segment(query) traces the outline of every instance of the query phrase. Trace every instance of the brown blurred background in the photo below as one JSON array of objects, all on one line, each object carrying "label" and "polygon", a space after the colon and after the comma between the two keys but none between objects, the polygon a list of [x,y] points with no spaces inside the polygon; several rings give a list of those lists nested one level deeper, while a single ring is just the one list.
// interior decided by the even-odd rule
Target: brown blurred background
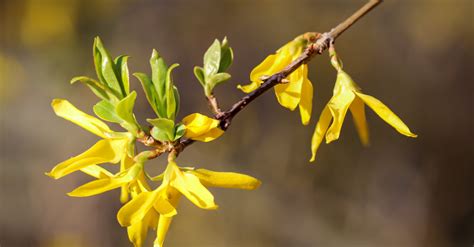
[{"label": "brown blurred background", "polygon": [[[168,235],[166,246],[228,247],[247,246],[358,246],[472,246],[474,242],[473,90],[474,26],[473,0],[402,0],[385,2],[340,37],[336,44],[347,71],[366,92],[382,100],[400,116],[419,137],[412,139],[399,135],[368,109],[372,145],[367,149],[360,145],[349,115],[340,140],[330,145],[322,145],[316,165],[308,163],[311,136],[320,111],[331,95],[335,74],[325,54],[314,59],[310,65],[310,77],[315,87],[314,111],[310,127],[301,126],[298,113],[286,110],[278,105],[272,92],[267,93],[242,112],[224,136],[209,144],[195,144],[179,158],[179,164],[219,170],[245,172],[261,179],[264,185],[256,191],[212,190],[221,209],[217,211],[202,211],[187,201],[183,203]],[[139,1],[91,0],[0,0],[0,105],[1,109],[0,208],[0,246],[130,246],[125,230],[118,225],[115,214],[120,207],[117,190],[89,198],[71,198],[65,194],[91,178],[77,173],[55,181],[42,174],[59,162],[86,149],[96,141],[97,137],[68,122],[56,117],[50,107],[52,98],[66,98],[88,113],[97,99],[85,86],[68,84],[73,75],[95,76],[91,51],[93,37],[99,35],[113,56],[127,54],[132,56],[129,63],[131,71],[149,73],[148,61],[152,48],[158,49],[169,63],[181,63],[174,77],[182,96],[181,117],[196,111],[209,113],[201,89],[192,72],[194,65],[202,65],[202,55],[214,38],[228,37],[235,53],[231,82],[219,87],[216,93],[225,109],[244,94],[235,89],[237,83],[247,83],[249,71],[267,55],[297,35],[309,31],[327,31],[362,5],[366,1],[294,0],[290,1],[214,0]],[[135,107],[140,120],[152,116],[138,81],[133,77],[132,82],[140,97]],[[159,158],[147,165],[157,174],[166,165]]]}]

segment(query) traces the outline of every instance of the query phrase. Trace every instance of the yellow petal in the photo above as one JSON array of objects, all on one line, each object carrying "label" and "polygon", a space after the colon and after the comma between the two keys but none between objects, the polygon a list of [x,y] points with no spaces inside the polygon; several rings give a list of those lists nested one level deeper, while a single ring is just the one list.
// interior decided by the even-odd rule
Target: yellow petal
[{"label": "yellow petal", "polygon": [[151,189],[147,181],[147,178],[144,172],[142,171],[138,176],[136,179],[137,184],[141,192],[142,191],[151,191]]},{"label": "yellow petal", "polygon": [[189,138],[191,138],[199,136],[209,131],[213,126],[217,126],[217,125],[219,121],[208,117],[199,113],[195,113],[189,115],[184,118],[183,119],[183,123],[186,127],[186,133],[185,135]]},{"label": "yellow petal", "polygon": [[[134,163],[134,161],[131,157],[130,158],[126,152],[123,153],[120,165],[120,171],[124,171],[131,167]],[[121,188],[120,199],[121,203],[126,203],[129,199],[129,194],[128,185],[122,185]]]},{"label": "yellow petal", "polygon": [[253,81],[249,84],[245,85],[237,85],[237,88],[246,93],[249,93],[255,90],[262,84],[261,82]]},{"label": "yellow petal", "polygon": [[251,83],[243,86],[239,85],[237,87],[247,94],[257,89],[262,83],[261,76],[270,76],[281,71],[288,65],[291,63],[294,54],[290,53],[293,49],[288,48],[294,43],[290,42],[278,50],[276,54],[269,55],[258,65],[251,71],[250,76]]},{"label": "yellow petal", "polygon": [[85,173],[96,178],[105,178],[113,176],[114,175],[105,169],[97,165],[91,165],[80,169],[80,170]]},{"label": "yellow petal", "polygon": [[157,236],[154,242],[154,247],[163,247],[163,244],[170,225],[172,221],[172,217],[170,217],[160,216],[158,221],[157,232]]},{"label": "yellow petal", "polygon": [[292,60],[291,54],[286,49],[285,52],[279,52],[276,54],[270,55],[261,63],[255,67],[252,71],[250,75],[250,80],[253,82],[257,82],[260,84],[262,83],[261,76],[270,76],[284,69],[288,65],[289,65]]},{"label": "yellow petal", "polygon": [[132,243],[134,247],[142,247],[143,244],[146,239],[148,231],[148,227],[143,223],[145,222],[140,222],[135,224],[128,227],[127,228],[127,232],[129,239]]},{"label": "yellow petal", "polygon": [[156,230],[158,223],[159,215],[156,211],[156,210],[153,209],[149,211],[149,212],[145,217],[143,221],[148,223],[148,228],[150,228],[154,230]]},{"label": "yellow petal", "polygon": [[365,146],[369,146],[369,133],[366,118],[365,111],[365,107],[363,102],[360,98],[356,97],[353,101],[349,109],[350,109],[358,134],[362,144]]},{"label": "yellow petal", "polygon": [[79,110],[66,100],[62,99],[54,99],[51,104],[57,116],[61,117],[74,123],[95,134],[103,138],[107,138],[107,133],[112,132],[106,124],[100,120]]},{"label": "yellow petal", "polygon": [[157,211],[161,215],[171,217],[177,214],[175,208],[167,199],[166,191],[168,190],[169,186],[168,182],[164,182],[160,187],[153,191],[144,191],[137,195],[129,202],[122,207],[117,214],[117,218],[121,226],[127,226],[132,225],[142,220],[150,210]]},{"label": "yellow petal", "polygon": [[119,162],[124,152],[124,147],[128,141],[125,139],[105,139],[99,141],[86,151],[79,155],[69,159],[59,164],[52,169],[47,175],[56,179],[58,179],[73,172],[84,168],[88,166],[104,163],[115,163]]},{"label": "yellow petal", "polygon": [[69,196],[76,197],[84,197],[96,195],[110,190],[118,188],[122,185],[128,182],[130,182],[122,179],[114,178],[105,178],[103,179],[99,179],[85,184],[68,193]]},{"label": "yellow petal", "polygon": [[270,76],[274,73],[270,69],[274,66],[276,59],[277,61],[277,55],[273,54],[268,56],[265,59],[251,71],[250,75],[250,79],[252,82],[256,82],[260,84],[262,83],[262,81],[259,77],[266,76]]},{"label": "yellow petal", "polygon": [[155,201],[158,197],[157,190],[152,192],[143,192],[139,194],[126,204],[118,211],[117,216],[118,221],[121,226],[129,226],[141,221],[151,208],[152,208]]},{"label": "yellow petal", "polygon": [[312,145],[311,143],[312,156],[310,161],[312,162],[315,160],[317,151],[325,135],[329,125],[331,122],[332,116],[328,106],[327,107],[326,105],[321,114],[312,137]]},{"label": "yellow petal", "polygon": [[170,185],[177,190],[186,197],[193,203],[197,206],[204,209],[217,209],[217,206],[214,202],[214,198],[212,194],[203,186],[197,177],[192,174],[186,173],[181,172],[175,162],[172,162],[168,164],[171,174],[170,179]]},{"label": "yellow petal", "polygon": [[140,221],[127,227],[127,231],[129,239],[132,243],[133,243],[134,247],[141,247],[146,239],[149,227],[150,228],[155,228],[158,221],[158,215],[155,210],[150,210],[144,218]]},{"label": "yellow petal", "polygon": [[137,163],[127,171],[124,172],[115,177],[105,178],[92,181],[81,186],[77,188],[68,194],[69,196],[78,197],[84,197],[96,195],[104,192],[118,188],[123,185],[128,183],[134,179],[142,169],[143,167],[142,165]]},{"label": "yellow petal", "polygon": [[417,137],[417,135],[412,133],[409,129],[407,125],[405,125],[401,119],[395,114],[385,105],[380,101],[372,96],[357,92],[356,91],[357,96],[361,98],[370,108],[386,122],[394,128],[400,133],[407,136],[412,137]]},{"label": "yellow petal", "polygon": [[221,136],[224,132],[224,131],[219,128],[214,128],[205,134],[192,138],[190,138],[198,141],[207,142],[208,142],[212,141],[216,139]]},{"label": "yellow petal", "polygon": [[199,169],[188,172],[197,177],[204,186],[220,187],[225,188],[231,188],[249,190],[253,190],[259,187],[261,183],[258,179],[252,177],[244,174],[235,173],[231,172],[217,172],[204,169]]},{"label": "yellow petal", "polygon": [[280,105],[289,109],[294,110],[300,102],[301,96],[301,92],[302,88],[305,78],[305,73],[307,76],[307,66],[301,66],[289,75],[289,82],[287,83],[279,84],[274,87],[275,94]]},{"label": "yellow petal", "polygon": [[[154,247],[158,246],[162,247],[168,230],[172,220],[172,217],[168,217],[166,216],[160,215],[157,226],[156,230],[157,232],[157,236],[154,242]],[[181,196],[180,192],[172,187],[167,187],[166,192],[167,198],[174,208],[177,208]],[[165,170],[166,175],[163,181],[163,184],[168,183],[169,180],[174,178],[176,175],[174,171],[178,167],[173,163],[167,167],[166,172]]]},{"label": "yellow petal", "polygon": [[154,205],[154,209],[163,216],[167,217],[171,217],[177,214],[177,212],[175,208],[166,200],[161,199],[157,201],[156,201]]},{"label": "yellow petal", "polygon": [[287,43],[279,49],[277,50],[277,54],[285,54],[286,56],[290,56],[293,61],[295,59],[302,53],[305,43],[303,35],[300,35],[296,37],[291,41]]},{"label": "yellow petal", "polygon": [[307,125],[309,123],[311,116],[312,111],[313,91],[313,87],[311,81],[305,77],[302,87],[301,99],[299,105],[300,114],[303,125]]},{"label": "yellow petal", "polygon": [[99,179],[85,184],[66,194],[70,195],[68,196],[77,197],[86,197],[96,195],[101,193],[118,188],[130,181],[125,181],[124,179],[114,178],[105,178],[103,179]]},{"label": "yellow petal", "polygon": [[[282,52],[277,52],[275,60],[268,72],[267,76],[270,76],[274,74],[279,72],[289,65],[295,57],[295,53],[291,52],[295,50],[293,49],[283,49]],[[298,56],[297,54],[296,57]]]},{"label": "yellow petal", "polygon": [[171,182],[171,185],[179,191],[185,196],[193,203],[197,206],[204,209],[217,209],[217,205],[214,202],[214,198],[212,194],[202,185],[197,177],[193,175],[189,174],[184,174],[184,176],[178,178]]},{"label": "yellow petal", "polygon": [[121,226],[127,226],[132,225],[143,220],[146,215],[151,209],[155,208],[159,213],[169,217],[176,215],[176,211],[174,207],[167,201],[159,198],[160,192],[163,191],[163,187],[151,192],[143,192],[134,198],[120,209],[117,215],[117,218]]},{"label": "yellow petal", "polygon": [[354,90],[352,86],[352,81],[348,75],[343,72],[339,72],[337,78],[336,84],[334,90],[334,94],[328,104],[330,110],[333,118],[333,121],[326,134],[326,143],[329,143],[339,138],[340,132],[348,109],[355,97]]},{"label": "yellow petal", "polygon": [[187,116],[183,119],[183,123],[186,128],[185,137],[195,140],[206,142],[211,141],[221,136],[224,132],[219,127],[219,120],[213,119],[206,116],[198,113],[194,113]]},{"label": "yellow petal", "polygon": [[[176,209],[177,208],[182,195],[178,190],[171,186],[167,186],[165,195],[167,196],[163,197]],[[168,183],[167,183],[168,185],[170,184]]]}]

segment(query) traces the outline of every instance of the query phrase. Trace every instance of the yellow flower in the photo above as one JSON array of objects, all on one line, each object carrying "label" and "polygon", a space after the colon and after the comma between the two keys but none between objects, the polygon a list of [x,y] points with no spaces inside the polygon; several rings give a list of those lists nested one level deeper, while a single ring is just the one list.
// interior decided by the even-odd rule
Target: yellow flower
[{"label": "yellow flower", "polygon": [[213,119],[206,116],[198,113],[194,113],[187,116],[183,119],[183,124],[185,125],[186,129],[184,136],[191,139],[204,142],[208,142],[213,140],[221,136],[225,132],[219,128],[219,120]]},{"label": "yellow flower", "polygon": [[[137,221],[131,224],[127,228],[128,237],[135,247],[141,247],[146,238],[148,231],[150,228],[155,230],[158,223],[159,213],[154,209],[148,211],[145,215],[141,221]],[[145,179],[144,173],[141,173],[138,179],[130,184],[128,188],[129,188],[132,198],[138,197],[141,193],[145,192],[149,192],[151,190]]]},{"label": "yellow flower", "polygon": [[338,72],[337,78],[333,92],[333,96],[323,110],[315,129],[312,139],[312,157],[310,161],[314,161],[316,156],[316,152],[325,136],[327,144],[338,139],[346,113],[350,110],[362,144],[368,145],[369,141],[369,137],[365,113],[364,103],[370,107],[377,115],[403,135],[411,137],[416,137],[397,115],[396,115],[385,105],[377,99],[369,95],[363,94],[361,90],[347,73],[342,70],[342,66],[334,51],[330,49],[331,62]]},{"label": "yellow flower", "polygon": [[[311,115],[312,108],[313,88],[312,84],[308,77],[308,69],[305,63],[288,76],[288,83],[279,84],[274,87],[276,96],[279,104],[293,111],[299,105],[301,120],[304,125],[308,125]],[[281,71],[293,61],[301,55],[308,41],[309,37],[314,37],[315,33],[307,33],[297,37],[292,41],[283,46],[274,54],[270,55],[261,63],[254,68],[251,73],[250,76],[251,83],[244,86],[238,85],[239,90],[240,89],[247,94],[257,89],[263,83],[262,78],[272,75]]]},{"label": "yellow flower", "polygon": [[[163,185],[152,191],[146,189],[135,195],[132,194],[133,199],[122,207],[117,214],[117,219],[122,226],[127,227],[127,229],[130,241],[136,246],[141,246],[145,239],[149,228],[155,229],[159,225],[158,220],[164,217],[170,218],[176,214],[175,205],[169,202],[170,201],[166,196],[166,186]],[[172,202],[177,203],[177,200],[171,200]],[[172,198],[177,199],[179,198]]]},{"label": "yellow flower", "polygon": [[[145,191],[139,194],[121,208],[117,215],[117,219],[122,226],[130,227],[136,225],[140,225],[142,230],[144,227],[155,228],[149,223],[154,221],[158,213],[159,215],[156,227],[157,235],[153,246],[162,246],[167,232],[172,221],[172,217],[177,214],[176,209],[182,194],[188,198],[192,203],[201,208],[206,209],[217,209],[213,195],[209,192],[205,186],[245,189],[250,190],[255,189],[260,185],[260,181],[252,177],[241,174],[225,172],[215,172],[202,169],[184,168],[180,168],[174,161],[170,161],[163,175],[163,181],[161,185],[153,191]],[[140,246],[146,236],[142,234],[133,234],[134,238],[129,238],[135,246]]]},{"label": "yellow flower", "polygon": [[[66,100],[60,99],[55,99],[52,103],[53,109],[58,116],[70,121],[103,138],[83,153],[58,164],[50,172],[45,174],[55,179],[58,179],[71,173],[79,170],[97,178],[99,182],[94,181],[97,190],[99,188],[105,189],[118,182],[112,178],[125,177],[118,181],[123,181],[127,177],[126,171],[130,171],[133,160],[128,154],[131,148],[132,136],[127,133],[121,133],[112,131],[105,123],[98,119],[79,110]],[[121,161],[121,173],[114,175],[97,165],[105,163],[117,163]],[[88,194],[81,189],[82,193],[71,192],[70,195],[77,196],[83,196]],[[94,194],[98,191],[91,189],[90,194]],[[122,198],[126,198],[122,192]],[[108,182],[104,181],[111,180]]]},{"label": "yellow flower", "polygon": [[159,215],[154,208],[146,214],[142,220],[131,225],[127,227],[127,231],[130,242],[132,242],[135,247],[141,247],[146,239],[149,229],[157,230],[156,229],[156,227],[158,223]]}]

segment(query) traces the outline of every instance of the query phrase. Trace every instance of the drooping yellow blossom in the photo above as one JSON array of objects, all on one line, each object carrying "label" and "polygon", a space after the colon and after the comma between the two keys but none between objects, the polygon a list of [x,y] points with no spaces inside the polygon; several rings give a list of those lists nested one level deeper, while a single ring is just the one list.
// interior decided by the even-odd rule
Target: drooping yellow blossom
[{"label": "drooping yellow blossom", "polygon": [[[206,209],[217,209],[217,205],[214,202],[214,198],[205,186],[245,189],[250,190],[258,188],[260,181],[252,177],[242,174],[226,172],[215,172],[202,169],[184,168],[180,168],[174,161],[170,161],[164,173],[162,184],[156,189],[152,191],[145,191],[136,196],[119,210],[117,217],[120,224],[128,227],[140,224],[142,225],[140,229],[144,227],[155,228],[148,223],[155,221],[155,217],[159,214],[158,221],[156,227],[157,235],[153,246],[162,246],[167,232],[172,221],[172,217],[177,214],[176,209],[182,195],[189,199],[192,203],[201,208]],[[133,234],[134,238],[129,238],[136,246],[140,246],[144,239],[142,234]]]},{"label": "drooping yellow blossom", "polygon": [[[131,224],[127,228],[128,237],[135,247],[141,247],[146,238],[149,228],[155,230],[158,223],[159,213],[154,209],[150,211],[143,217],[141,221],[136,221]],[[132,197],[135,198],[142,194],[151,191],[150,187],[146,181],[144,173],[141,173],[137,179],[129,184],[128,188]]]},{"label": "drooping yellow blossom", "polygon": [[[312,109],[313,87],[311,82],[308,78],[308,69],[306,64],[303,64],[287,77],[289,82],[279,84],[274,87],[276,96],[279,104],[293,111],[299,105],[301,120],[304,125],[308,124],[310,120]],[[281,71],[293,61],[301,55],[309,40],[315,37],[315,33],[307,33],[297,37],[282,47],[274,54],[270,55],[261,63],[254,68],[251,73],[250,76],[251,83],[243,86],[238,85],[239,90],[240,89],[247,94],[257,89],[263,82],[262,78],[270,76]]]},{"label": "drooping yellow blossom", "polygon": [[186,128],[184,136],[191,139],[204,142],[208,142],[213,140],[221,136],[225,132],[219,128],[219,120],[213,119],[206,116],[198,113],[187,115],[182,121]]},{"label": "drooping yellow blossom", "polygon": [[[113,132],[105,123],[98,119],[79,110],[66,100],[60,99],[55,99],[52,103],[53,109],[58,116],[70,121],[103,138],[83,153],[58,164],[50,172],[45,174],[53,178],[58,179],[71,173],[79,170],[99,179],[92,185],[102,185],[104,189],[108,186],[112,186],[111,181],[105,182],[112,178],[117,177],[121,177],[122,181],[129,178],[128,173],[131,169],[133,162],[132,158],[128,156],[130,145],[132,138],[130,134],[126,133]],[[115,175],[96,165],[106,163],[117,163],[121,161],[121,173]],[[84,192],[78,194],[73,192],[69,195],[77,196],[88,193]],[[126,198],[123,194],[121,198]]]},{"label": "drooping yellow blossom", "polygon": [[333,96],[323,110],[315,129],[312,139],[312,157],[310,161],[315,161],[316,153],[323,139],[326,138],[326,144],[338,139],[346,113],[350,109],[362,144],[368,145],[369,141],[369,137],[365,113],[364,103],[370,107],[377,115],[403,135],[411,137],[416,137],[397,115],[392,112],[387,106],[377,99],[369,95],[363,94],[361,90],[347,73],[342,70],[342,64],[339,60],[332,46],[330,49],[331,62],[337,71],[337,78],[333,92]]}]

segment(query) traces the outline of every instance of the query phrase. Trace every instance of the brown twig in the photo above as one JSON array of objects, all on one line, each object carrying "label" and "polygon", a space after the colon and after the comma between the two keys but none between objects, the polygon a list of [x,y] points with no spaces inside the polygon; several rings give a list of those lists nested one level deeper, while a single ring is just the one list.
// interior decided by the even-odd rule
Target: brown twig
[{"label": "brown twig", "polygon": [[[285,68],[281,71],[266,78],[261,86],[254,91],[244,97],[233,105],[229,110],[222,112],[220,110],[217,106],[217,100],[214,107],[212,104],[210,99],[209,101],[215,114],[217,112],[220,114],[216,114],[216,118],[220,121],[220,127],[225,131],[230,125],[234,117],[251,102],[264,93],[278,84],[300,66],[309,62],[315,55],[320,54],[328,48],[330,44],[357,21],[383,1],[384,0],[370,0],[361,8],[330,31],[322,34],[320,36],[315,42],[308,46],[300,56]],[[181,152],[185,148],[195,142],[189,139],[185,139],[175,146],[177,153]],[[214,96],[212,100],[216,100]]]},{"label": "brown twig", "polygon": [[217,119],[222,113],[222,112],[218,104],[216,97],[212,94],[206,97],[207,100],[210,108]]},{"label": "brown twig", "polygon": [[371,0],[358,10],[352,15],[344,21],[338,25],[330,31],[330,35],[335,39],[339,36],[357,21],[360,19],[378,5],[384,1],[382,0]]}]

